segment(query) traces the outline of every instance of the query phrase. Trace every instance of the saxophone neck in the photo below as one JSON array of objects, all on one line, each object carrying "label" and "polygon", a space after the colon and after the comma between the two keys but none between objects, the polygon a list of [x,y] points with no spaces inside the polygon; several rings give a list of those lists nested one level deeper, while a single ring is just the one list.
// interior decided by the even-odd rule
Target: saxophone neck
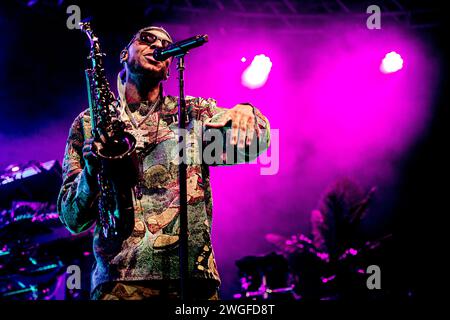
[{"label": "saxophone neck", "polygon": [[101,63],[101,59],[104,55],[101,50],[99,40],[92,29],[90,22],[80,22],[79,24],[82,32],[84,32],[87,36],[89,40],[91,51],[90,49],[90,54],[87,59],[93,60],[97,60],[96,64],[100,64]]}]

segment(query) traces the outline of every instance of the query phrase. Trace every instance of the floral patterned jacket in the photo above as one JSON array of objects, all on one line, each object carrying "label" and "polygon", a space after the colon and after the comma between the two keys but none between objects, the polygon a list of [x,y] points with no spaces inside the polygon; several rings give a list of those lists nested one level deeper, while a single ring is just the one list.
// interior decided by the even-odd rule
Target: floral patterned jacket
[{"label": "floral patterned jacket", "polygon": [[[131,235],[120,243],[112,243],[104,238],[98,223],[94,230],[93,248],[96,261],[92,273],[92,290],[102,283],[114,281],[149,280],[174,280],[179,278],[178,242],[179,238],[179,205],[178,166],[174,156],[177,152],[178,105],[177,98],[172,96],[165,96],[158,111],[145,115],[139,106],[127,113],[123,112],[121,116],[126,125],[126,130],[137,138],[137,149],[143,174],[142,199],[133,196],[134,212],[134,229]],[[257,152],[252,155],[239,150],[234,162],[222,157],[226,162],[209,164],[198,160],[205,144],[201,136],[205,133],[205,121],[216,122],[227,109],[217,107],[216,100],[199,98],[187,97],[188,122],[186,126],[188,130],[187,160],[188,226],[189,274],[192,279],[208,279],[220,284],[220,280],[211,243],[212,203],[209,170],[209,165],[232,164],[238,162],[252,161],[269,146],[270,133],[268,120],[254,107],[254,113],[261,133],[258,139],[254,139],[258,146]],[[90,137],[91,128],[89,110],[85,110],[73,121],[68,138],[63,163],[63,182],[57,203],[61,221],[72,233],[79,233],[87,230],[97,221],[98,211],[98,196],[91,180],[84,169],[82,150],[84,140]],[[142,124],[137,129],[131,124],[129,113]]]}]

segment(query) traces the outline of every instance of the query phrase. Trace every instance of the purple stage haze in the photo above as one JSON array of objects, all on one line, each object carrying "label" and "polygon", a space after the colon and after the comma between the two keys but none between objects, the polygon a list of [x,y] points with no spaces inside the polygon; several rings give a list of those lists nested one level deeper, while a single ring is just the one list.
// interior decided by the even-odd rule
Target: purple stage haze
[{"label": "purple stage haze", "polygon": [[[324,29],[322,33],[280,37],[266,32],[257,33],[249,39],[239,34],[210,34],[210,42],[198,51],[193,51],[187,60],[187,89],[190,94],[216,98],[221,106],[230,107],[239,102],[251,101],[269,118],[272,129],[279,129],[279,172],[274,175],[260,175],[261,165],[242,165],[212,169],[214,206],[213,237],[219,268],[222,274],[224,293],[238,289],[237,269],[233,263],[242,256],[268,253],[275,248],[264,241],[264,234],[274,232],[288,236],[297,232],[309,232],[309,213],[316,205],[323,190],[336,178],[348,176],[359,182],[366,190],[375,184],[378,188],[373,209],[367,216],[366,228],[368,234],[378,236],[390,219],[392,202],[396,196],[396,184],[400,177],[396,174],[409,149],[426,130],[431,113],[430,107],[436,83],[437,65],[427,47],[408,32],[392,29],[386,31],[357,28],[353,25],[335,24]],[[267,83],[262,88],[250,90],[240,84],[241,75],[257,54],[266,54],[273,64]],[[385,74],[380,72],[380,65],[385,55],[394,50],[404,58],[403,69],[395,73]],[[171,81],[170,92],[176,92],[176,81]],[[277,156],[272,154],[269,158],[276,162]],[[240,60],[246,56],[246,63]]]}]

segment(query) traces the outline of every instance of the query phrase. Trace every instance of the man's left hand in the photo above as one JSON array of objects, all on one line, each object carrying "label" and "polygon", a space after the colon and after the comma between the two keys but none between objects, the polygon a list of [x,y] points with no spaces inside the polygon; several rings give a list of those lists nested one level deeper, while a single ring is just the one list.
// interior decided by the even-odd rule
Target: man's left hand
[{"label": "man's left hand", "polygon": [[256,121],[255,116],[253,112],[253,107],[247,104],[237,104],[236,106],[226,111],[220,118],[217,122],[211,123],[205,123],[206,126],[213,128],[220,128],[226,125],[230,120],[232,124],[231,144],[236,146],[239,135],[239,139],[238,148],[244,148],[244,144],[250,145],[252,141],[254,134],[256,128],[257,137],[259,137],[259,129],[257,125],[255,125]]}]

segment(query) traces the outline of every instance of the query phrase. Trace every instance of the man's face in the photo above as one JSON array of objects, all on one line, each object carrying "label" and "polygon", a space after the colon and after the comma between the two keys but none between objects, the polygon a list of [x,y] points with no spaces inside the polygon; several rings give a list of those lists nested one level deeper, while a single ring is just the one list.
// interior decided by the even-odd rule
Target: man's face
[{"label": "man's face", "polygon": [[165,40],[170,42],[170,40],[165,33],[157,30],[144,31],[154,35],[158,38],[151,44],[147,42],[143,41],[139,37],[129,46],[127,64],[128,70],[133,74],[145,75],[152,78],[160,81],[165,79],[170,63],[170,59],[163,61],[156,61],[153,57],[153,53],[156,48],[163,48],[163,41]]}]

